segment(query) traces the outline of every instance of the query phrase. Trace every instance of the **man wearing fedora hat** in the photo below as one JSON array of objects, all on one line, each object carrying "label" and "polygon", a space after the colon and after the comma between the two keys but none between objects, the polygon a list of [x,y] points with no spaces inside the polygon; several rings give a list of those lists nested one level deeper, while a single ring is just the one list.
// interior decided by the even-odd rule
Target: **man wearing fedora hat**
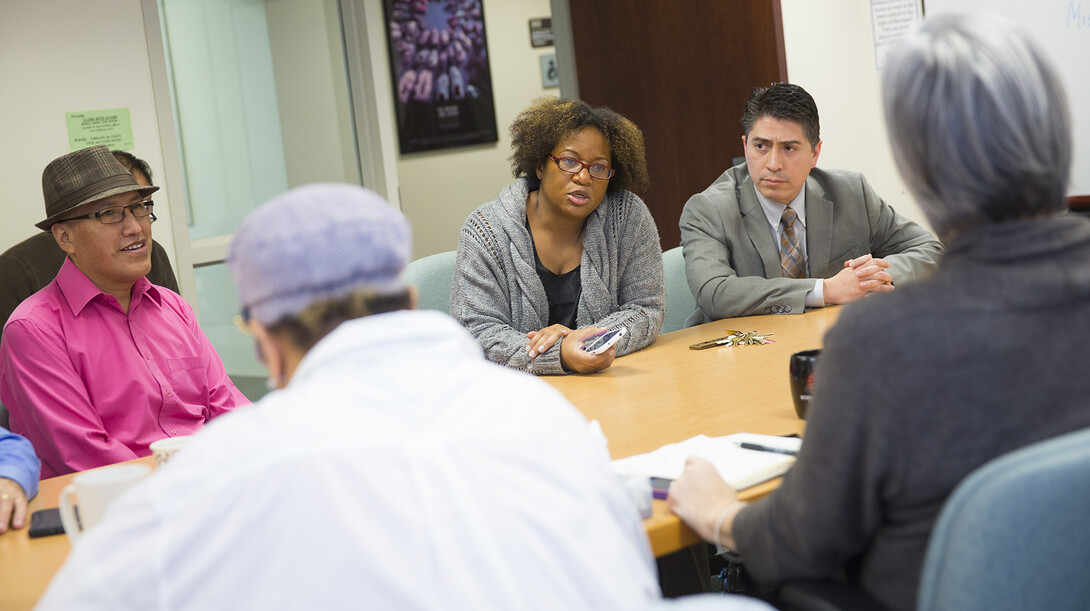
[{"label": "man wearing fedora hat", "polygon": [[[41,231],[0,253],[0,327],[6,321],[17,306],[28,297],[44,287],[53,280],[67,255],[58,247],[51,231]],[[165,249],[153,239],[151,253],[151,270],[147,276],[152,283],[179,292],[178,284]],[[110,151],[133,175],[139,185],[152,186],[151,170],[147,162],[125,151]]]},{"label": "man wearing fedora hat", "polygon": [[161,438],[192,434],[208,420],[247,401],[228,378],[221,360],[198,326],[192,308],[178,294],[150,283],[145,277],[151,266],[151,224],[155,219],[151,196],[159,187],[140,185],[103,145],[68,153],[48,164],[42,176],[47,217],[35,226],[50,232],[67,257],[54,281],[19,305],[5,325],[0,348],[0,401],[10,409],[11,430],[31,440],[42,462],[41,477],[49,477],[148,455],[148,444]]}]

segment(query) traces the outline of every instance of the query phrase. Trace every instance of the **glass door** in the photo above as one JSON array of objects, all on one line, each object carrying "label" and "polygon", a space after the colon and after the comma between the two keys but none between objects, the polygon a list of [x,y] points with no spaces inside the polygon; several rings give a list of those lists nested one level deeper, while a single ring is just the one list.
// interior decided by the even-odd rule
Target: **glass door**
[{"label": "glass door", "polygon": [[224,262],[234,229],[245,215],[268,199],[300,184],[331,181],[362,184],[341,9],[337,0],[157,0],[181,181],[184,185],[188,241],[201,326],[218,351],[236,385],[253,400],[264,393],[266,374],[256,357],[253,339],[241,333],[232,322],[239,309],[233,283]]}]

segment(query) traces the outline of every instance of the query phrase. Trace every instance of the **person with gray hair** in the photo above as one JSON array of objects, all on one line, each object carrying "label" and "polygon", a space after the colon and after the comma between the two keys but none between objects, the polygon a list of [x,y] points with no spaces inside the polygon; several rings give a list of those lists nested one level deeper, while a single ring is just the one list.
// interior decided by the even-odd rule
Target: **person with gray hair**
[{"label": "person with gray hair", "polygon": [[890,54],[884,77],[885,116],[896,161],[905,181],[946,243],[946,254],[930,278],[846,308],[825,340],[801,452],[780,488],[763,500],[743,504],[707,462],[693,458],[668,493],[670,507],[703,537],[737,550],[756,579],[772,584],[801,579],[844,580],[893,610],[915,608],[920,570],[933,525],[948,495],[965,476],[992,458],[1046,438],[1090,426],[1090,411],[1084,407],[1090,381],[1082,370],[1090,352],[1090,223],[1065,213],[1064,195],[1071,166],[1071,121],[1059,78],[1033,38],[1017,24],[986,13],[932,16]]},{"label": "person with gray hair", "polygon": [[[1072,148],[1069,112],[1059,76],[1030,39],[989,20],[963,21],[945,15],[934,20],[952,33],[940,38],[938,33],[911,39],[885,71],[883,96],[894,157],[905,181],[938,234],[948,241],[978,226],[1002,222],[1049,217],[1066,210],[1065,194],[1070,173]],[[971,45],[968,38],[985,30],[1002,37],[1003,44]],[[971,61],[956,62],[951,57],[970,57],[997,68],[989,73]],[[941,42],[948,55],[931,46]]]},{"label": "person with gray hair", "polygon": [[119,499],[99,525],[87,532],[49,588],[38,609],[631,609],[659,598],[652,557],[640,517],[610,465],[605,446],[590,435],[585,419],[557,392],[541,380],[486,361],[475,339],[451,317],[435,311],[409,311],[416,294],[400,278],[411,251],[408,220],[376,194],[355,185],[322,184],[299,187],[271,200],[242,221],[226,260],[237,285],[243,318],[278,389],[249,408],[215,421],[163,468]]}]

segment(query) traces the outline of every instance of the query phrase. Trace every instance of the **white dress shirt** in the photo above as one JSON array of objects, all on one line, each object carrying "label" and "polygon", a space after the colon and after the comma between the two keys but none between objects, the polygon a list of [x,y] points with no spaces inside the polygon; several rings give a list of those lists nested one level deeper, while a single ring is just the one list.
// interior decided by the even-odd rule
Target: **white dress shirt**
[{"label": "white dress shirt", "polygon": [[[779,246],[782,232],[781,219],[785,210],[790,207],[796,212],[797,222],[795,229],[799,249],[805,262],[807,277],[810,277],[810,268],[807,250],[806,229],[806,223],[805,188],[801,189],[792,201],[787,205],[767,199],[754,185],[754,190],[764,213],[771,227],[772,235],[775,245]],[[814,282],[814,288],[807,293],[805,300],[805,307],[823,307],[825,304],[823,296],[823,278],[816,278]]]},{"label": "white dress shirt", "polygon": [[610,466],[606,450],[589,435],[584,417],[544,381],[486,362],[476,341],[453,320],[437,312],[394,312],[346,322],[308,352],[287,388],[209,424],[167,465],[119,499],[77,545],[43,597],[40,609],[621,609],[638,607],[659,596],[654,563],[640,518]]}]

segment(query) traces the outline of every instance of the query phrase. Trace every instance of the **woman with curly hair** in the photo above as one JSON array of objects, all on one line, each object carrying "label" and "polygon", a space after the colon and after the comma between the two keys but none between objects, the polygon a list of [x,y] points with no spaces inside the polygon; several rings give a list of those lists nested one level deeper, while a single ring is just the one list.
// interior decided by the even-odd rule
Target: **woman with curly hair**
[{"label": "woman with curly hair", "polygon": [[[594,108],[580,101],[541,97],[515,119],[511,128],[515,182],[505,187],[497,198],[472,212],[461,229],[451,300],[451,313],[476,337],[490,360],[536,374],[589,373],[610,367],[615,356],[637,351],[655,341],[664,319],[664,280],[657,228],[645,204],[633,191],[644,191],[648,181],[642,133],[632,122],[608,108]],[[613,348],[596,355],[583,349],[584,341],[598,334],[624,327],[627,331]]]}]

